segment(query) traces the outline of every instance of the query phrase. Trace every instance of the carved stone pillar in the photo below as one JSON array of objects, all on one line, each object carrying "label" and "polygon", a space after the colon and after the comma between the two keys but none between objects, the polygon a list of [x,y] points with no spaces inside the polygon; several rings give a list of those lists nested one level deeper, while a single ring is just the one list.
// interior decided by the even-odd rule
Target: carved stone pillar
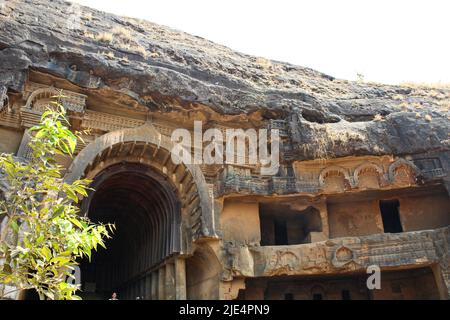
[{"label": "carved stone pillar", "polygon": [[158,300],[164,300],[165,298],[165,267],[163,266],[161,266],[158,271]]},{"label": "carved stone pillar", "polygon": [[174,300],[176,296],[175,291],[175,286],[176,288],[175,281],[175,267],[174,263],[170,262],[165,265],[165,299],[168,300]]},{"label": "carved stone pillar", "polygon": [[439,294],[441,300],[448,300],[449,298],[450,288],[447,286],[450,284],[448,280],[448,275],[445,271],[441,266],[440,264],[436,264],[431,266],[431,267]]},{"label": "carved stone pillar", "polygon": [[185,259],[183,258],[177,258],[175,261],[175,269],[176,285],[175,292],[176,296],[176,300],[185,300],[187,299],[186,292],[186,276]]},{"label": "carved stone pillar", "polygon": [[158,298],[158,272],[152,272],[151,277],[151,300],[157,300]]},{"label": "carved stone pillar", "polygon": [[322,232],[325,238],[328,239],[329,239],[329,225],[328,212],[328,208],[327,204],[326,199],[323,199],[316,207],[319,209],[321,221],[322,223]]},{"label": "carved stone pillar", "polygon": [[144,300],[148,300],[151,299],[152,289],[152,274],[150,274],[146,276],[145,281],[145,285]]},{"label": "carved stone pillar", "polygon": [[17,156],[20,157],[27,159],[31,159],[31,153],[32,151],[28,144],[29,144],[30,140],[31,140],[31,136],[27,129],[26,131],[25,129],[22,139],[22,140],[17,153]]}]

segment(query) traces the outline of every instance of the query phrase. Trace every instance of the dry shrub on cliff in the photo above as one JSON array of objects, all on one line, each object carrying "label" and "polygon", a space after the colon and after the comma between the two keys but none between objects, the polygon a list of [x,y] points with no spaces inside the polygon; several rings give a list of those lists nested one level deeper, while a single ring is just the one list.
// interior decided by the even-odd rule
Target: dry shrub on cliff
[{"label": "dry shrub on cliff", "polygon": [[271,61],[265,58],[259,57],[257,58],[256,58],[255,62],[260,68],[265,69],[271,69],[272,65]]},{"label": "dry shrub on cliff", "polygon": [[92,19],[92,13],[90,12],[88,12],[84,14],[81,16],[81,20],[82,19],[86,21],[91,21]]},{"label": "dry shrub on cliff", "polygon": [[96,37],[94,34],[86,30],[83,31],[84,36],[91,39],[95,39]]},{"label": "dry shrub on cliff", "polygon": [[342,130],[334,129],[331,128],[327,126],[325,130],[328,137],[329,141],[333,147],[336,146],[340,146],[348,144],[351,141],[355,142],[360,141],[364,141],[365,137],[360,133],[347,128]]},{"label": "dry shrub on cliff", "polygon": [[118,47],[124,50],[139,54],[145,58],[146,56],[147,58],[148,53],[144,46],[141,45],[136,43],[120,43],[122,44],[118,44]]},{"label": "dry shrub on cliff", "polygon": [[438,102],[439,108],[440,106],[441,111],[446,112],[450,111],[450,99],[442,101],[440,101]]},{"label": "dry shrub on cliff", "polygon": [[430,97],[436,100],[444,100],[450,98],[450,83],[420,83],[408,82],[404,82],[400,85],[414,89],[413,90],[413,94],[417,96]]},{"label": "dry shrub on cliff", "polygon": [[450,89],[450,83],[426,83],[424,82],[420,83],[407,81],[405,82],[401,82],[400,85],[403,86],[414,88],[437,89]]},{"label": "dry shrub on cliff", "polygon": [[102,51],[101,54],[107,57],[112,60],[113,58],[114,60],[115,56],[113,52],[111,51],[107,51],[109,52]]},{"label": "dry shrub on cliff", "polygon": [[113,28],[112,32],[113,34],[125,39],[132,39],[132,34],[131,30],[128,29],[124,27],[120,27],[116,26],[118,27]]},{"label": "dry shrub on cliff", "polygon": [[404,102],[399,105],[399,106],[403,112],[406,112],[408,109],[408,103]]},{"label": "dry shrub on cliff", "polygon": [[384,117],[380,114],[376,114],[374,117],[373,121],[377,121],[376,122],[384,120]]},{"label": "dry shrub on cliff", "polygon": [[148,53],[145,47],[140,44],[135,40],[132,30],[125,27],[118,26],[112,30],[112,34],[114,37],[113,45],[118,48],[131,52],[136,53],[144,57],[148,57]]},{"label": "dry shrub on cliff", "polygon": [[107,43],[111,43],[113,40],[113,33],[103,32],[98,34],[95,37],[96,40]]}]

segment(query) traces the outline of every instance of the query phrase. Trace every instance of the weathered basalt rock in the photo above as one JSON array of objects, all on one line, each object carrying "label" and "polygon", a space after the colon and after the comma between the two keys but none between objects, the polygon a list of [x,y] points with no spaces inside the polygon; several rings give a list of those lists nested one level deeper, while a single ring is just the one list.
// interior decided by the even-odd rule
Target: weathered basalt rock
[{"label": "weathered basalt rock", "polygon": [[204,39],[141,20],[116,16],[60,0],[8,0],[1,3],[0,10],[0,89],[21,92],[29,70],[37,70],[68,80],[83,90],[97,91],[116,100],[136,101],[152,110],[169,111],[200,108],[206,112],[228,115],[260,113],[264,120],[271,119],[285,120],[293,145],[293,160],[368,154],[391,154],[402,155],[436,151],[449,153],[449,121],[450,89],[429,89],[354,82],[336,79],[311,69],[242,54]]}]

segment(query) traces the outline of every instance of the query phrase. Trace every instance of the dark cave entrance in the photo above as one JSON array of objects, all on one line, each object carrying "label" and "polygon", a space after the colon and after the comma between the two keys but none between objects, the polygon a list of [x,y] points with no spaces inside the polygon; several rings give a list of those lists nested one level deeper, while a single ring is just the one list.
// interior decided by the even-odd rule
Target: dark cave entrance
[{"label": "dark cave entrance", "polygon": [[180,251],[180,204],[174,188],[163,176],[148,166],[138,164],[125,163],[108,167],[96,176],[92,184],[94,190],[90,196],[83,201],[82,208],[93,222],[115,223],[116,230],[112,238],[106,241],[107,250],[101,248],[93,254],[91,262],[81,261],[81,296],[85,299],[109,299],[113,291],[117,293],[119,299],[149,299],[151,292],[148,281],[150,272],[157,270],[158,266],[167,259]]}]

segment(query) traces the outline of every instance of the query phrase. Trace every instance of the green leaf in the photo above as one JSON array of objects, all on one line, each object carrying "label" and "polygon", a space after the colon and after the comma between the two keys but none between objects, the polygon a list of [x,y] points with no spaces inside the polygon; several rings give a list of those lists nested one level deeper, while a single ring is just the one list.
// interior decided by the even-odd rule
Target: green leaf
[{"label": "green leaf", "polygon": [[69,145],[69,150],[70,154],[73,154],[75,150],[76,144],[76,137],[75,139],[71,138],[67,140]]},{"label": "green leaf", "polygon": [[59,256],[51,259],[50,262],[53,263],[61,265],[65,265],[71,261],[71,258],[63,256]]},{"label": "green leaf", "polygon": [[74,185],[73,187],[75,191],[85,197],[89,196],[88,195],[85,188],[83,187],[85,186],[78,186]]},{"label": "green leaf", "polygon": [[11,220],[11,226],[14,232],[17,233],[19,232],[19,227],[16,221],[17,220]]},{"label": "green leaf", "polygon": [[78,203],[78,199],[79,200],[75,193],[72,189],[68,188],[66,188],[65,192],[68,198],[72,200],[76,203]]},{"label": "green leaf", "polygon": [[63,206],[57,206],[55,210],[53,212],[53,216],[54,218],[59,217],[63,212],[64,214],[65,207]]},{"label": "green leaf", "polygon": [[33,247],[33,246],[30,242],[27,236],[24,236],[23,240],[25,247],[29,249]]},{"label": "green leaf", "polygon": [[82,226],[81,222],[74,218],[69,218],[70,221],[79,228],[82,229],[83,229],[83,224]]},{"label": "green leaf", "polygon": [[36,240],[36,245],[40,245],[44,239],[44,235],[40,235]]},{"label": "green leaf", "polygon": [[44,256],[46,260],[50,260],[51,258],[51,254],[52,256],[51,250],[47,247],[42,247],[41,251],[40,249],[42,255]]}]

